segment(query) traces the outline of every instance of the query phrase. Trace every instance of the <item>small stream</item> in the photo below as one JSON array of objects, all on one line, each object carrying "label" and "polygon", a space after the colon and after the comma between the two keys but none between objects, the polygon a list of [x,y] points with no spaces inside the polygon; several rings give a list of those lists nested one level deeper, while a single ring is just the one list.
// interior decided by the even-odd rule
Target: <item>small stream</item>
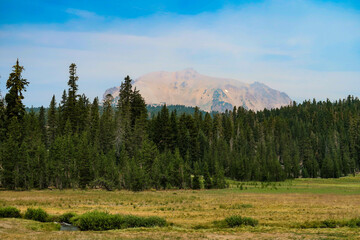
[{"label": "small stream", "polygon": [[60,223],[61,226],[60,231],[79,231],[79,228],[70,224],[62,222],[63,223]]}]

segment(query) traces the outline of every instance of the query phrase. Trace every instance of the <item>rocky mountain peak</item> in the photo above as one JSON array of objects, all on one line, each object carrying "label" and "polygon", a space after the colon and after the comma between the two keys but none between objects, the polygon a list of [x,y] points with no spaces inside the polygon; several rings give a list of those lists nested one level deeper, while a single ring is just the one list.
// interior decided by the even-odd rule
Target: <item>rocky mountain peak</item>
[{"label": "rocky mountain peak", "polygon": [[[217,111],[222,112],[226,110],[231,110],[235,106],[239,106],[256,111],[259,110],[275,108],[290,104],[291,100],[286,94],[270,88],[264,84],[259,82],[255,82],[251,84],[244,83],[235,79],[218,78],[202,75],[192,68],[188,68],[174,72],[167,72],[163,71],[146,74],[138,78],[134,81],[134,85],[140,92],[144,98],[147,104],[156,104],[165,103],[168,105],[174,105],[178,104],[188,106],[197,106],[201,109],[207,111]],[[107,89],[104,95],[109,93],[113,95],[115,100],[118,95],[119,87]]]}]

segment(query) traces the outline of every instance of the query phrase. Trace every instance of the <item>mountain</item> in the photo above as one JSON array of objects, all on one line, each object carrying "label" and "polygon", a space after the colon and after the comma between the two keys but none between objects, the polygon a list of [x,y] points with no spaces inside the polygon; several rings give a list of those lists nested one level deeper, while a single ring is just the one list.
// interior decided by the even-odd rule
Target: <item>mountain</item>
[{"label": "mountain", "polygon": [[[150,73],[142,76],[135,80],[133,84],[144,98],[147,104],[160,104],[175,105],[179,104],[187,106],[197,106],[201,109],[207,111],[216,111],[223,112],[227,109],[232,110],[234,106],[239,106],[256,111],[265,109],[278,108],[290,104],[291,100],[286,94],[270,88],[264,84],[257,82],[250,84],[231,79],[211,77],[201,74],[190,68],[181,71],[173,72],[167,72],[163,71]],[[120,87],[114,87],[109,89],[104,94],[104,98],[107,94],[111,94],[117,100]]]}]

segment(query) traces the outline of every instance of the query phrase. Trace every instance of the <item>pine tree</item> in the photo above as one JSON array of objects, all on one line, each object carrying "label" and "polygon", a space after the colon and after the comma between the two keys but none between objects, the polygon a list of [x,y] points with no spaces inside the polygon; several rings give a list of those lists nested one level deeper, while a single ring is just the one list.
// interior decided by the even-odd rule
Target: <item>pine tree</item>
[{"label": "pine tree", "polygon": [[156,119],[156,133],[157,131],[156,138],[156,142],[160,151],[163,152],[164,150],[169,148],[171,139],[170,132],[170,122],[169,113],[168,109],[166,105],[164,105],[161,110]]},{"label": "pine tree", "polygon": [[105,100],[103,104],[103,112],[100,118],[100,123],[99,142],[101,151],[105,154],[107,154],[114,147],[115,135],[115,130],[114,113],[112,108],[111,103],[113,99],[111,95],[107,95]]},{"label": "pine tree", "polygon": [[115,188],[119,188],[120,187],[119,176],[119,170],[117,165],[116,164],[116,159],[115,150],[113,149],[107,153],[105,157],[105,162],[104,160],[101,164],[105,167],[104,176],[107,185],[104,187],[108,190],[112,190],[115,186]]},{"label": "pine tree", "polygon": [[324,159],[323,164],[321,170],[321,177],[326,178],[333,178],[334,176],[334,164],[329,153],[327,153]]},{"label": "pine tree", "polygon": [[146,105],[144,100],[138,91],[135,89],[132,93],[130,102],[131,110],[131,132],[130,136],[128,140],[128,150],[130,154],[131,155],[135,155],[137,150],[141,148],[143,142],[147,137],[147,112]]},{"label": "pine tree", "polygon": [[45,110],[43,106],[41,106],[38,118],[39,126],[40,132],[41,130],[41,137],[42,143],[46,145],[48,144],[47,137],[46,123],[45,116]]},{"label": "pine tree", "polygon": [[[22,163],[19,168],[20,177],[22,184],[22,188],[26,189],[30,189],[34,187],[39,188],[40,183],[38,177],[45,166],[46,169],[46,162],[40,163],[38,156],[39,152],[39,147],[45,148],[46,140],[44,143],[42,140],[43,134],[41,131],[41,125],[39,121],[39,117],[37,117],[32,108],[29,113],[25,115],[23,124],[24,126],[23,130],[24,134],[24,138],[21,147],[21,152],[24,157],[21,159]],[[39,165],[43,163],[43,166]]]},{"label": "pine tree", "polygon": [[203,129],[203,131],[207,138],[211,140],[212,138],[212,130],[213,126],[212,125],[212,121],[211,117],[209,113],[207,113],[206,112],[205,117],[202,129]]},{"label": "pine tree", "polygon": [[147,189],[147,185],[145,175],[144,169],[140,166],[139,165],[133,157],[130,162],[131,176],[130,180],[131,178],[130,189],[133,191],[141,191]]},{"label": "pine tree", "polygon": [[189,132],[186,125],[186,115],[184,114],[180,117],[179,122],[178,141],[178,145],[180,154],[183,159],[184,159],[188,158],[186,156],[188,152],[189,148],[189,144],[190,140]]},{"label": "pine tree", "polygon": [[78,117],[79,119],[77,108],[78,94],[77,96],[78,84],[77,86],[78,77],[76,73],[77,68],[75,63],[72,63],[69,67],[69,74],[68,86],[69,86],[68,90],[67,101],[66,100],[65,121],[69,118],[72,127],[72,131],[75,132],[78,126]]},{"label": "pine tree", "polygon": [[48,144],[51,145],[55,140],[57,133],[58,122],[57,119],[57,113],[56,104],[55,95],[53,95],[48,111],[47,115],[48,135]]},{"label": "pine tree", "polygon": [[226,183],[224,175],[224,171],[221,165],[220,165],[217,160],[215,163],[215,175],[213,177],[213,186],[216,188],[224,188],[226,187]]},{"label": "pine tree", "polygon": [[122,146],[125,146],[127,152],[129,149],[129,140],[131,136],[131,107],[132,85],[132,80],[128,75],[124,80],[120,87],[118,105],[117,103],[116,126],[115,145],[117,153],[119,156]]},{"label": "pine tree", "polygon": [[213,186],[211,178],[209,172],[208,165],[205,161],[203,172],[204,180],[204,185],[206,189],[211,189]]},{"label": "pine tree", "polygon": [[91,166],[95,164],[92,158],[91,146],[88,141],[88,139],[87,132],[85,132],[81,135],[80,140],[77,150],[76,149],[77,155],[77,162],[79,174],[79,186],[83,189],[94,179],[93,174],[91,170]]},{"label": "pine tree", "polygon": [[64,171],[69,167],[65,165],[68,164],[66,153],[66,138],[63,136],[57,136],[54,141],[51,145],[49,151],[49,174],[50,178],[49,183],[50,186],[54,186],[59,189],[62,189],[68,186],[65,185],[66,182],[67,172]]},{"label": "pine tree", "polygon": [[137,159],[138,157],[138,162],[141,168],[145,170],[144,171],[147,176],[151,176],[151,171],[154,161],[158,156],[158,150],[155,144],[151,141],[147,139],[145,139],[143,143],[142,147],[138,154]]},{"label": "pine tree", "polygon": [[7,128],[7,138],[2,144],[1,152],[2,168],[1,181],[4,187],[11,189],[15,189],[19,187],[18,181],[19,173],[19,167],[21,159],[20,144],[22,136],[21,132],[21,126],[16,117],[13,117],[10,122]]},{"label": "pine tree", "polygon": [[96,97],[91,105],[90,116],[89,124],[90,132],[90,140],[93,146],[98,147],[99,143],[100,124],[100,120],[99,105],[98,98]]},{"label": "pine tree", "polygon": [[161,174],[162,172],[161,167],[161,163],[159,157],[155,157],[153,161],[153,163],[151,167],[150,179],[151,187],[156,188],[154,189],[160,190],[161,188]]},{"label": "pine tree", "polygon": [[190,158],[190,162],[193,163],[200,160],[200,146],[198,140],[198,136],[199,132],[198,131],[197,124],[194,119],[190,116],[187,119],[187,124],[189,132],[189,148]]},{"label": "pine tree", "polygon": [[88,129],[89,120],[90,112],[90,105],[89,100],[83,93],[78,99],[76,103],[76,109],[77,115],[76,113],[77,118],[77,122],[74,124],[77,124],[77,126],[76,130],[80,133]]},{"label": "pine tree", "polygon": [[10,75],[6,83],[6,88],[10,90],[9,91],[5,96],[5,100],[7,104],[6,109],[6,113],[8,121],[11,121],[11,118],[15,117],[19,119],[20,122],[21,120],[25,114],[25,108],[22,102],[24,98],[22,92],[22,91],[26,91],[26,87],[29,83],[26,79],[22,78],[22,72],[24,71],[24,67],[19,65],[19,60],[17,60],[15,65],[13,67],[13,71]]},{"label": "pine tree", "polygon": [[[0,143],[5,139],[6,135],[6,130],[5,126],[6,120],[6,112],[5,103],[0,90]],[[0,150],[1,152],[1,148]]]},{"label": "pine tree", "polygon": [[194,176],[192,182],[192,189],[201,189],[201,184],[200,180],[201,174],[200,176],[200,171],[199,167],[198,162],[195,162],[194,165]]},{"label": "pine tree", "polygon": [[65,125],[68,119],[68,115],[67,104],[68,99],[66,91],[64,90],[62,95],[62,99],[59,105],[58,109],[59,113],[58,120],[58,134],[61,135],[64,133]]},{"label": "pine tree", "polygon": [[176,148],[178,147],[178,127],[177,118],[177,114],[176,110],[175,110],[171,112],[170,120],[170,124],[169,129],[170,129],[169,149],[174,153]]},{"label": "pine tree", "polygon": [[303,177],[313,177],[311,178],[317,177],[318,165],[314,157],[313,147],[312,146],[309,138],[307,138],[304,142],[303,144],[302,151],[303,172]]},{"label": "pine tree", "polygon": [[47,187],[49,182],[49,171],[48,158],[47,151],[44,144],[40,144],[37,148],[35,154],[35,163],[38,167],[38,172],[34,176],[36,184],[36,187],[43,189]]},{"label": "pine tree", "polygon": [[184,169],[183,159],[181,157],[177,148],[173,154],[169,149],[166,153],[166,158],[168,159],[167,170],[167,177],[169,186],[173,187],[174,188],[185,188]]}]

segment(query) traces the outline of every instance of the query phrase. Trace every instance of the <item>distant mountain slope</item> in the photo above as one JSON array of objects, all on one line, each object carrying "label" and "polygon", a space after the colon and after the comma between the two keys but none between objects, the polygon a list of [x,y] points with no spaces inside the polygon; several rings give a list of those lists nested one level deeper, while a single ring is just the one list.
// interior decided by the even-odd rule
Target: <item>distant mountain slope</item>
[{"label": "distant mountain slope", "polygon": [[[278,108],[288,104],[292,101],[286,94],[270,88],[262,83],[256,82],[252,84],[244,83],[236,80],[230,79],[212,77],[200,74],[192,69],[185,69],[185,70],[174,72],[153,72],[145,75],[135,80],[133,85],[138,89],[145,100],[147,104],[156,104],[165,103],[168,105],[175,105],[179,104],[187,106],[196,106],[205,111],[216,111],[223,112],[227,109],[231,109],[235,106],[241,106],[245,108],[257,111],[265,109]],[[107,90],[104,95],[111,94],[116,100],[120,87],[114,87]]]}]

